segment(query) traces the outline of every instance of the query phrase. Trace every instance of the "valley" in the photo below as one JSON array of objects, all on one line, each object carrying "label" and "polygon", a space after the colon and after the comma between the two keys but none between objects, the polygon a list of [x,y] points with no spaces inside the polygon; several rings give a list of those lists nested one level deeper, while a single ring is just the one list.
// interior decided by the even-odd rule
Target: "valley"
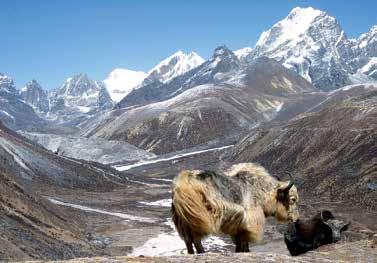
[{"label": "valley", "polygon": [[299,210],[302,218],[307,218],[324,209],[331,210],[340,219],[351,223],[342,240],[294,258],[289,255],[283,236],[287,225],[268,218],[263,242],[252,245],[248,255],[258,261],[302,262],[348,260],[371,262],[376,261],[377,227],[377,25],[355,39],[348,38],[340,23],[328,13],[309,7],[296,7],[284,18],[262,33],[255,46],[232,50],[225,45],[217,46],[206,60],[193,51],[186,53],[180,50],[165,58],[145,73],[117,67],[103,80],[94,80],[85,73],[78,73],[64,80],[60,86],[47,91],[34,78],[18,89],[13,77],[0,73],[0,261],[71,260],[115,262],[127,259],[136,262],[207,262],[243,262],[243,255],[232,254],[234,246],[230,237],[208,237],[203,244],[209,255],[195,257],[187,256],[186,247],[176,231],[171,218],[171,197],[174,177],[182,170],[203,170],[224,171],[235,163],[254,162],[262,165],[278,180],[293,180],[299,192]]}]

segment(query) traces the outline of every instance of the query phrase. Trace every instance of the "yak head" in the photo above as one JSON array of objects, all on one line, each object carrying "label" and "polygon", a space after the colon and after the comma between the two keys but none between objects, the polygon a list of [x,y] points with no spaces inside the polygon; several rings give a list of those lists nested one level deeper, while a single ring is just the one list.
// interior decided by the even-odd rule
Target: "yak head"
[{"label": "yak head", "polygon": [[298,205],[299,198],[297,189],[292,180],[286,182],[280,182],[276,191],[276,211],[275,216],[279,221],[284,222],[295,221],[299,218]]},{"label": "yak head", "polygon": [[341,238],[342,231],[343,232],[347,230],[350,223],[345,223],[344,221],[335,219],[335,218],[331,212],[327,210],[323,210],[320,214],[320,222],[318,231],[318,235],[317,239],[319,244],[316,245],[321,245],[333,243],[339,241]]},{"label": "yak head", "polygon": [[321,246],[337,242],[341,239],[341,235],[343,231],[346,231],[350,223],[346,223],[343,221],[335,219],[335,218],[331,212],[327,210],[323,210],[315,215],[313,218],[306,220],[298,220],[289,224],[287,230],[284,234],[284,239],[288,249],[293,257],[307,252],[308,251],[313,250]]}]

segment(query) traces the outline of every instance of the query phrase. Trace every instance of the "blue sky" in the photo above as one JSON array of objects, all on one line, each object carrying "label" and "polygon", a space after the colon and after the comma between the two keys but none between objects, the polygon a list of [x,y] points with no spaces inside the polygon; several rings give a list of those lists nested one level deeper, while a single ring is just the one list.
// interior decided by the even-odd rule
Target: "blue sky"
[{"label": "blue sky", "polygon": [[189,51],[193,50],[205,58],[209,57],[216,46],[224,44],[234,50],[246,46],[254,46],[261,32],[267,29],[276,22],[286,16],[294,6],[309,6],[326,11],[338,19],[349,37],[356,37],[361,33],[368,31],[371,26],[377,23],[377,0],[362,1],[329,1],[323,0],[311,1],[275,0],[244,1],[164,0],[154,1],[134,0],[43,0],[1,0],[0,31],[0,71],[13,77],[19,87],[32,78],[37,79],[45,89],[55,88],[71,75],[84,72],[94,79],[103,80],[112,69],[119,67],[136,70],[148,70],[161,60],[178,50]]}]

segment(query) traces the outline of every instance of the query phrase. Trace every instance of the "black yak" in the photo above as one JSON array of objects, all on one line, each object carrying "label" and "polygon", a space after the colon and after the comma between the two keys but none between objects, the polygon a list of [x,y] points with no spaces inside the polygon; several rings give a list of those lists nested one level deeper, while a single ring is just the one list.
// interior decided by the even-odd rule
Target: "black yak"
[{"label": "black yak", "polygon": [[225,174],[209,171],[183,171],[174,179],[172,210],[172,216],[177,230],[186,245],[188,253],[194,254],[193,244],[195,246],[197,253],[205,253],[201,241],[206,235],[217,234],[229,234],[236,246],[236,252],[249,252],[249,242],[260,242],[263,238],[266,217],[272,216],[283,222],[293,221],[298,219],[299,214],[297,209],[298,195],[296,188],[291,181],[281,182],[272,177],[263,167],[252,163],[243,163],[232,166]]},{"label": "black yak", "polygon": [[298,220],[289,224],[288,229],[284,235],[284,239],[288,249],[291,255],[296,256],[317,248],[324,245],[336,242],[340,240],[342,232],[347,230],[349,223],[345,223],[341,220],[337,220],[330,211],[326,210],[320,212],[312,218],[308,220]]}]

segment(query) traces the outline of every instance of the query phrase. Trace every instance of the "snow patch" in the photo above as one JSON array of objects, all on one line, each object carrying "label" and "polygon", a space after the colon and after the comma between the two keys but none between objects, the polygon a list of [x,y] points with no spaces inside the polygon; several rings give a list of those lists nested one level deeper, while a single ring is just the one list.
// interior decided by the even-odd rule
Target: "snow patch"
[{"label": "snow patch", "polygon": [[142,161],[134,164],[122,166],[114,166],[115,169],[119,171],[123,171],[130,170],[130,169],[142,166],[161,162],[174,160],[189,156],[195,155],[208,152],[222,150],[235,146],[233,145],[228,145],[226,146],[220,147],[203,150],[191,152],[180,154],[165,158]]},{"label": "snow patch", "polygon": [[12,119],[14,119],[14,116],[11,115],[7,112],[3,110],[0,110],[0,113],[2,113],[6,116]]},{"label": "snow patch", "polygon": [[100,213],[101,214],[109,215],[113,216],[132,221],[137,221],[141,222],[152,223],[156,222],[156,219],[131,215],[117,212],[109,212],[104,210],[92,208],[80,205],[73,204],[60,201],[49,197],[48,200],[53,203],[57,205],[65,206],[77,209],[88,212]]},{"label": "snow patch", "polygon": [[239,60],[243,60],[245,58],[251,53],[253,49],[250,47],[244,47],[246,48],[242,48],[237,50],[233,52]]},{"label": "snow patch", "polygon": [[[135,248],[131,255],[134,256],[141,256],[139,255],[148,256],[171,256],[183,254],[186,254],[186,247],[183,240],[179,236],[175,229],[173,222],[169,218],[165,223],[171,230],[164,233],[161,233],[156,237],[150,239],[145,243],[141,246]],[[203,241],[203,246],[206,251],[210,250],[214,248],[223,247],[227,245],[223,240],[216,236],[211,236],[204,240]]]},{"label": "snow patch", "polygon": [[172,201],[171,199],[161,199],[163,200],[159,200],[152,202],[143,202],[145,201],[138,202],[141,204],[149,206],[153,206],[166,207],[171,207]]}]

